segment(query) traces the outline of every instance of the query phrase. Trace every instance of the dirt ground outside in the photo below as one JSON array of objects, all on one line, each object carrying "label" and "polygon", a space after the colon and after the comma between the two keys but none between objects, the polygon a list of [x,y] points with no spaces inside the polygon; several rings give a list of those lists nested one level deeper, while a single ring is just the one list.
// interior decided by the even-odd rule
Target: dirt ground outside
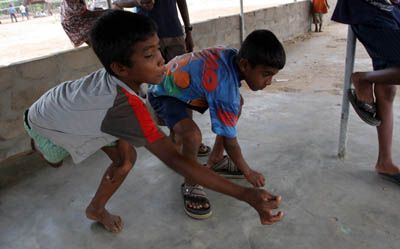
[{"label": "dirt ground outside", "polygon": [[[28,22],[25,18],[23,22],[18,14],[18,23],[13,23],[8,19],[4,19],[0,25],[0,66],[3,66],[48,55],[73,48],[73,46],[66,35],[61,26],[59,13],[52,16],[37,18],[31,18]],[[203,21],[209,19],[236,14],[240,12],[240,0],[187,0],[191,21],[193,23]],[[250,11],[254,10],[286,3],[293,2],[293,0],[270,0],[266,1],[252,0],[243,0],[244,4],[244,11]]]}]

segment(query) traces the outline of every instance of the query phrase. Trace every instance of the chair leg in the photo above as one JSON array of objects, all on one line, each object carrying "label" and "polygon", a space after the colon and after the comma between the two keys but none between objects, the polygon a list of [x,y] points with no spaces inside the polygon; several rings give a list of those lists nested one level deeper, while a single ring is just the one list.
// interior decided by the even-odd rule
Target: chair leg
[{"label": "chair leg", "polygon": [[346,153],[347,132],[347,128],[349,113],[349,101],[347,93],[351,86],[351,77],[354,67],[355,54],[356,42],[356,38],[350,26],[348,27],[347,42],[346,55],[345,68],[344,85],[343,89],[342,108],[341,115],[340,130],[339,141],[338,158],[344,158]]}]

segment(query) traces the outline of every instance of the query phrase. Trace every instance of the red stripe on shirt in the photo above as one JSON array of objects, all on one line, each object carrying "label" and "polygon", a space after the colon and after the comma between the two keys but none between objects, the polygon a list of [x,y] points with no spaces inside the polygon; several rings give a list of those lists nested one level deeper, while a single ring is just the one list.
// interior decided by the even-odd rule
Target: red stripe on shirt
[{"label": "red stripe on shirt", "polygon": [[231,112],[224,112],[223,110],[219,109],[218,108],[217,113],[218,117],[223,124],[228,127],[234,127],[236,124],[238,120],[238,116]]},{"label": "red stripe on shirt", "polygon": [[161,138],[164,136],[162,133],[160,133],[149,112],[142,101],[141,101],[139,97],[130,94],[129,92],[122,88],[123,93],[125,94],[128,100],[129,105],[131,106],[134,113],[136,117],[137,118],[141,128],[148,143],[152,143]]}]

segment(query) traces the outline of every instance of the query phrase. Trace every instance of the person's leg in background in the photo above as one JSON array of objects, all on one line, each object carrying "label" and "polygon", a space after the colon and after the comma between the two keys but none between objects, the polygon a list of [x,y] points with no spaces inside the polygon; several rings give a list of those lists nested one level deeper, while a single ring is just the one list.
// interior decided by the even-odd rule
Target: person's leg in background
[{"label": "person's leg in background", "polygon": [[395,97],[396,91],[396,86],[392,85],[383,85],[375,84],[375,93],[377,108],[377,114],[381,120],[381,125],[377,127],[379,149],[377,162],[375,167],[378,173],[384,173],[393,175],[400,173],[399,167],[393,163],[392,156],[392,149],[393,127],[393,102]]},{"label": "person's leg in background", "polygon": [[318,13],[319,17],[319,28],[318,32],[322,32],[323,18],[323,14],[322,13]]},{"label": "person's leg in background", "polygon": [[313,22],[315,26],[314,32],[318,32],[318,13],[313,13]]},{"label": "person's leg in background", "polygon": [[400,170],[398,166],[393,163],[392,152],[393,128],[393,104],[396,92],[396,85],[400,85],[400,31],[399,26],[394,21],[379,17],[381,18],[372,24],[366,25],[353,25],[352,28],[357,38],[365,47],[373,62],[374,71],[370,72],[357,72],[352,75],[352,79],[357,96],[360,100],[373,103],[375,94],[376,111],[377,115],[381,122],[377,129],[378,142],[379,146],[378,157],[375,167],[377,173],[388,175],[400,184]]}]

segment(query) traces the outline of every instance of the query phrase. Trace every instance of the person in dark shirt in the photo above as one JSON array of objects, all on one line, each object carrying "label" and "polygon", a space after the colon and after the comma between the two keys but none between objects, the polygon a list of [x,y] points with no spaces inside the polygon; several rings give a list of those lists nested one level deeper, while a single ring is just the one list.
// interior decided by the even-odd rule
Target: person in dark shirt
[{"label": "person in dark shirt", "polygon": [[[113,3],[113,8],[118,9],[133,7],[138,7],[138,13],[145,15],[153,19],[156,23],[158,27],[158,34],[160,41],[161,52],[164,58],[167,62],[176,56],[193,51],[192,28],[190,21],[186,0],[164,0],[160,1],[148,0],[115,0]],[[177,7],[178,7],[184,26],[184,34],[179,17]]]},{"label": "person in dark shirt", "polygon": [[12,22],[14,22],[15,19],[15,22],[18,22],[16,15],[16,11],[15,7],[11,4],[9,4],[9,6],[8,11]]},{"label": "person in dark shirt", "polygon": [[350,101],[355,110],[362,120],[371,125],[377,126],[379,149],[378,159],[375,166],[377,173],[390,179],[400,184],[400,170],[398,166],[393,163],[392,156],[393,120],[393,103],[396,91],[396,85],[400,84],[400,8],[398,0],[354,0],[350,1],[342,0],[338,0],[335,10],[332,17],[332,20],[350,25],[357,39],[363,44],[372,60],[374,71],[366,72],[354,72],[352,75],[352,82],[355,89],[350,89],[348,93]]}]

